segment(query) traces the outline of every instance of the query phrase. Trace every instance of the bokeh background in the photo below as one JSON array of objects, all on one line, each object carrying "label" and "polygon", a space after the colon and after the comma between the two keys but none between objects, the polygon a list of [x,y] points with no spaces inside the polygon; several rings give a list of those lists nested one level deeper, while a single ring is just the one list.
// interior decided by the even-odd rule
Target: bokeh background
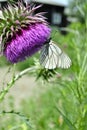
[{"label": "bokeh background", "polygon": [[[0,130],[87,130],[87,0],[30,0],[26,0],[22,2],[26,5],[26,3],[29,4],[32,2],[37,5],[44,4],[38,11],[43,11],[47,12],[46,16],[50,26],[52,28],[52,32],[51,36],[54,41],[68,54],[72,61],[72,66],[67,70],[56,69],[56,72],[48,82],[40,75],[39,79],[36,80],[39,70],[27,74],[20,78],[8,92],[4,99],[0,104]],[[5,57],[0,57],[0,94],[7,84],[11,79],[14,73],[17,74],[28,67],[35,66],[35,58],[39,59],[40,53],[38,53],[33,56],[25,61],[17,64],[15,67],[6,60]],[[0,0],[0,9],[6,7],[7,1],[5,0]],[[14,2],[13,0],[9,0],[10,2]],[[20,113],[14,113],[18,111]],[[29,122],[28,120],[29,117]]]}]

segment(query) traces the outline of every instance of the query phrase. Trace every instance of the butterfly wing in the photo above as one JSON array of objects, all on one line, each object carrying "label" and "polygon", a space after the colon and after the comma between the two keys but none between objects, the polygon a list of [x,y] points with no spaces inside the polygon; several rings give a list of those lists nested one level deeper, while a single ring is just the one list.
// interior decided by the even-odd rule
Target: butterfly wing
[{"label": "butterfly wing", "polygon": [[55,69],[57,66],[59,58],[59,54],[61,53],[61,49],[55,46],[55,44],[53,44],[52,40],[49,44],[45,44],[42,49],[41,51],[40,60],[40,64],[44,67],[48,69]]},{"label": "butterfly wing", "polygon": [[54,44],[52,40],[51,39],[50,43],[44,45],[41,51],[40,60],[40,64],[44,67],[48,69],[54,69],[58,67],[59,68],[69,68],[71,64],[71,61],[69,57],[63,52],[62,51],[58,46]]},{"label": "butterfly wing", "polygon": [[63,51],[62,53],[59,57],[59,62],[58,67],[61,68],[67,69],[68,68],[71,66],[71,60]]}]

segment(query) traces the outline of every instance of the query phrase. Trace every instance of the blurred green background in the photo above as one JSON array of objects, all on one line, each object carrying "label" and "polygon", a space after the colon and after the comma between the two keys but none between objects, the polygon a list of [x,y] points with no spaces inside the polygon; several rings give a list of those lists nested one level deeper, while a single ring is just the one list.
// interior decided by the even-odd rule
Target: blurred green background
[{"label": "blurred green background", "polygon": [[[5,98],[6,101],[3,101],[0,105],[0,111],[7,110],[7,111],[14,110],[19,111],[24,114],[28,119],[29,117],[29,124],[26,123],[27,121],[23,115],[22,116],[15,114],[0,114],[0,130],[87,130],[87,14],[87,1],[85,0],[86,1],[81,1],[77,4],[80,10],[78,10],[72,15],[76,16],[77,20],[77,21],[73,23],[71,22],[67,28],[66,27],[67,33],[66,35],[62,35],[60,31],[60,29],[55,29],[58,27],[52,27],[52,38],[70,57],[72,61],[72,65],[68,70],[64,70],[58,69],[55,71],[57,72],[53,77],[49,83],[44,81],[43,84],[41,79],[38,80],[37,83],[35,90],[33,90],[32,95],[28,99],[28,95],[26,98],[26,94],[25,92],[25,97],[24,99],[20,101],[19,107],[17,109],[14,103],[15,99],[12,95],[8,97],[8,99]],[[34,65],[34,57],[40,58],[39,57],[40,54],[36,54],[36,55],[30,58],[23,62],[16,65],[16,70],[19,71],[23,70],[28,67]],[[12,66],[8,63],[4,57],[0,57],[0,68],[8,66]],[[70,7],[71,12],[76,5],[75,1]],[[27,76],[33,76],[35,75],[31,74]],[[19,94],[22,95],[22,93]],[[84,15],[81,14],[83,13]]]}]

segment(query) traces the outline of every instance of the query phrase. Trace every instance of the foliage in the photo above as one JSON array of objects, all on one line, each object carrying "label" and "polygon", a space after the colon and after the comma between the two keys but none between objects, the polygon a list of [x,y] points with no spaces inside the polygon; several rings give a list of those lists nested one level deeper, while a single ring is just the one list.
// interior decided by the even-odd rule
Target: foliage
[{"label": "foliage", "polygon": [[[77,23],[72,24],[69,26],[70,32],[73,28],[74,32],[69,33],[65,36],[61,36],[61,34],[57,34],[60,35],[60,39],[59,40],[62,41],[62,46],[66,48],[64,49],[71,55],[72,59],[72,67],[67,71],[58,69],[58,71],[61,75],[61,77],[57,77],[55,81],[51,81],[51,85],[45,84],[47,87],[45,92],[43,92],[37,96],[38,95],[34,95],[34,96],[31,100],[23,101],[22,108],[23,112],[24,110],[27,115],[31,115],[30,116],[33,121],[34,127],[33,129],[36,130],[45,130],[43,129],[50,130],[48,129],[57,130],[71,130],[86,130],[87,126],[86,124],[87,118],[87,100],[86,102],[87,96],[87,82],[86,84],[87,78],[87,52],[87,33],[85,30],[85,24],[83,29],[83,23],[82,26],[79,22]],[[58,36],[54,37],[55,41],[59,41],[58,40]],[[67,43],[67,47],[66,44],[63,43]],[[44,89],[44,86],[43,88],[40,89]],[[29,109],[26,108],[28,107]]]},{"label": "foliage", "polygon": [[72,2],[70,2],[70,14],[72,14],[73,16],[77,16],[76,17],[80,22],[85,23],[85,18],[87,21],[87,0],[72,0]]},{"label": "foliage", "polygon": [[[53,79],[52,77],[48,84],[48,82],[45,82],[43,86],[40,81],[36,89],[35,89],[31,98],[26,98],[21,102],[20,107],[20,112],[25,113],[22,115],[26,115],[28,116],[25,116],[30,118],[31,126],[28,127],[25,122],[20,121],[19,118],[14,117],[16,116],[11,115],[7,123],[7,118],[5,119],[6,114],[3,116],[3,105],[2,106],[0,112],[2,109],[2,113],[0,116],[1,120],[0,121],[0,130],[30,130],[86,130],[87,128],[87,76],[87,33],[86,29],[87,27],[86,23],[87,23],[86,19],[84,19],[85,23],[78,22],[70,24],[66,29],[68,31],[67,35],[62,35],[58,30],[56,33],[56,29],[53,28],[53,30],[52,37],[55,42],[58,42],[58,45],[61,44],[60,46],[66,51],[71,58],[72,60],[72,65],[70,69],[69,70],[65,70],[57,69],[55,74],[54,76],[54,72],[50,74],[52,74]],[[32,71],[34,75],[37,74],[38,78],[42,78],[47,80],[48,81],[46,75],[50,73],[50,72],[43,69],[39,66],[37,61],[35,59],[35,64],[33,64],[33,57],[29,63],[28,59],[24,64],[20,62],[19,68],[23,69],[24,65],[28,67],[32,66],[32,64],[36,67]],[[16,78],[21,78],[21,75],[17,75],[15,78],[15,75],[12,81],[16,81],[18,79]],[[10,109],[14,110],[14,106],[10,102],[9,106],[10,106],[9,110]],[[25,70],[24,72],[23,70],[21,74],[25,74]],[[14,112],[12,111],[4,111],[5,112]],[[13,98],[12,103],[14,104],[14,100]],[[36,57],[38,58],[38,54]],[[8,91],[4,91],[7,92],[8,94]]]},{"label": "foliage", "polygon": [[18,0],[8,0],[8,2],[12,4],[16,2],[18,2]]}]

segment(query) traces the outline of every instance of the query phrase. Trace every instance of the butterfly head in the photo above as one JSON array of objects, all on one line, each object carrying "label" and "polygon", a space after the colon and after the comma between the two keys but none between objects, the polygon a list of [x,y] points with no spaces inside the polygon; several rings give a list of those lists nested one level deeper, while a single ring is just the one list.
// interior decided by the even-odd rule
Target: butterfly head
[{"label": "butterfly head", "polygon": [[52,37],[48,38],[46,42],[45,43],[45,44],[49,44],[52,38],[50,38]]}]

